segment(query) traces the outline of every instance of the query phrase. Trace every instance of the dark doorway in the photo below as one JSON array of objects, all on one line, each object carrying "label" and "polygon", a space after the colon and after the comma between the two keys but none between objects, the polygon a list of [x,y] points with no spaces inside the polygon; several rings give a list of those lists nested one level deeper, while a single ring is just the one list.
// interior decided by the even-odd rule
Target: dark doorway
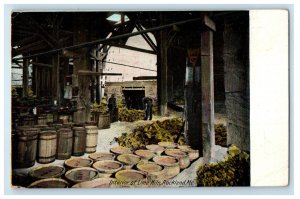
[{"label": "dark doorway", "polygon": [[123,90],[123,93],[125,97],[126,103],[127,108],[130,109],[143,109],[143,103],[142,101],[145,96],[145,90]]}]

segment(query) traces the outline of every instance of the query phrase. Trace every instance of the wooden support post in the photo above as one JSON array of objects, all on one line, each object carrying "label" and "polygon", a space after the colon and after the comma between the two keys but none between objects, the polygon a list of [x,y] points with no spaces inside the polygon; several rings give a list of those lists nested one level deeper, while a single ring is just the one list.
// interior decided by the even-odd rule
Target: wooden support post
[{"label": "wooden support post", "polygon": [[58,53],[53,55],[52,60],[53,67],[52,68],[52,101],[57,100],[57,104],[60,104],[60,90],[59,86],[60,82],[59,79],[60,71],[59,69],[60,65],[60,61],[59,54]]},{"label": "wooden support post", "polygon": [[27,97],[28,95],[28,76],[29,76],[28,72],[29,60],[27,59],[23,59],[23,97]]},{"label": "wooden support post", "polygon": [[201,76],[202,98],[202,128],[203,148],[203,152],[204,162],[207,163],[214,158],[215,132],[214,131],[214,89],[213,84],[214,86],[213,75],[213,31],[208,30],[201,33]]},{"label": "wooden support post", "polygon": [[[160,54],[160,65],[157,66],[160,67],[160,68],[158,77],[160,82],[158,95],[160,95],[159,110],[161,115],[163,116],[167,114],[168,91],[168,84],[167,86],[168,80],[168,67],[167,58],[168,54],[167,41],[167,34],[166,30],[161,30],[159,36],[160,34],[160,40],[159,38],[160,45],[158,54]],[[161,13],[160,19],[162,24],[164,23],[164,18],[162,14]]]},{"label": "wooden support post", "polygon": [[[82,56],[79,58],[74,60],[74,69],[73,67],[74,74],[78,76],[78,89],[77,105],[78,111],[74,113],[73,121],[76,123],[80,123],[89,122],[90,120],[90,105],[91,99],[90,90],[89,88],[90,84],[91,76],[83,75],[78,75],[78,71],[81,70],[90,70],[91,64],[89,48],[83,48],[77,51]],[[79,25],[75,25],[74,44],[84,42],[86,42],[88,37],[88,32],[87,30],[83,30],[84,28]]]}]

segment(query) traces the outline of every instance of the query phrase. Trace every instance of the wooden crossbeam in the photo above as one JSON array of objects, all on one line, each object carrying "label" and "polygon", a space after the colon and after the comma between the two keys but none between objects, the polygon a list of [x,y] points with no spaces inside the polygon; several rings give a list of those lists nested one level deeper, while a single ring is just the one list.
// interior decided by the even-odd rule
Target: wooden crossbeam
[{"label": "wooden crossbeam", "polygon": [[106,76],[120,76],[123,74],[121,73],[108,73],[96,72],[85,70],[78,70],[78,75],[91,75]]}]

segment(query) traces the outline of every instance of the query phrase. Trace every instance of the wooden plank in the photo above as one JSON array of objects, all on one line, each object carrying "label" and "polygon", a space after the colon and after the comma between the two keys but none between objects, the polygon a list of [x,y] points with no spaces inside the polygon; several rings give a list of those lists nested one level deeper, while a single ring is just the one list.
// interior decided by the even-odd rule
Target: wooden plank
[{"label": "wooden plank", "polygon": [[85,70],[78,70],[78,75],[91,75],[106,76],[119,76],[123,74],[121,73],[110,73],[96,72]]}]

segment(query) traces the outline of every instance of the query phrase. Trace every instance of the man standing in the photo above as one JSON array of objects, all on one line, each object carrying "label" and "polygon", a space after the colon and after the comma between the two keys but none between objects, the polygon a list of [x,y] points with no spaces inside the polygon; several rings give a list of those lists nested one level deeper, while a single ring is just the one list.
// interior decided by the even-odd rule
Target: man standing
[{"label": "man standing", "polygon": [[115,115],[116,108],[117,102],[116,104],[116,99],[114,94],[112,94],[108,101],[108,106],[110,114],[110,117],[111,123],[116,121],[116,113]]},{"label": "man standing", "polygon": [[143,100],[144,108],[145,113],[144,120],[152,120],[152,99],[147,97],[146,96]]}]

